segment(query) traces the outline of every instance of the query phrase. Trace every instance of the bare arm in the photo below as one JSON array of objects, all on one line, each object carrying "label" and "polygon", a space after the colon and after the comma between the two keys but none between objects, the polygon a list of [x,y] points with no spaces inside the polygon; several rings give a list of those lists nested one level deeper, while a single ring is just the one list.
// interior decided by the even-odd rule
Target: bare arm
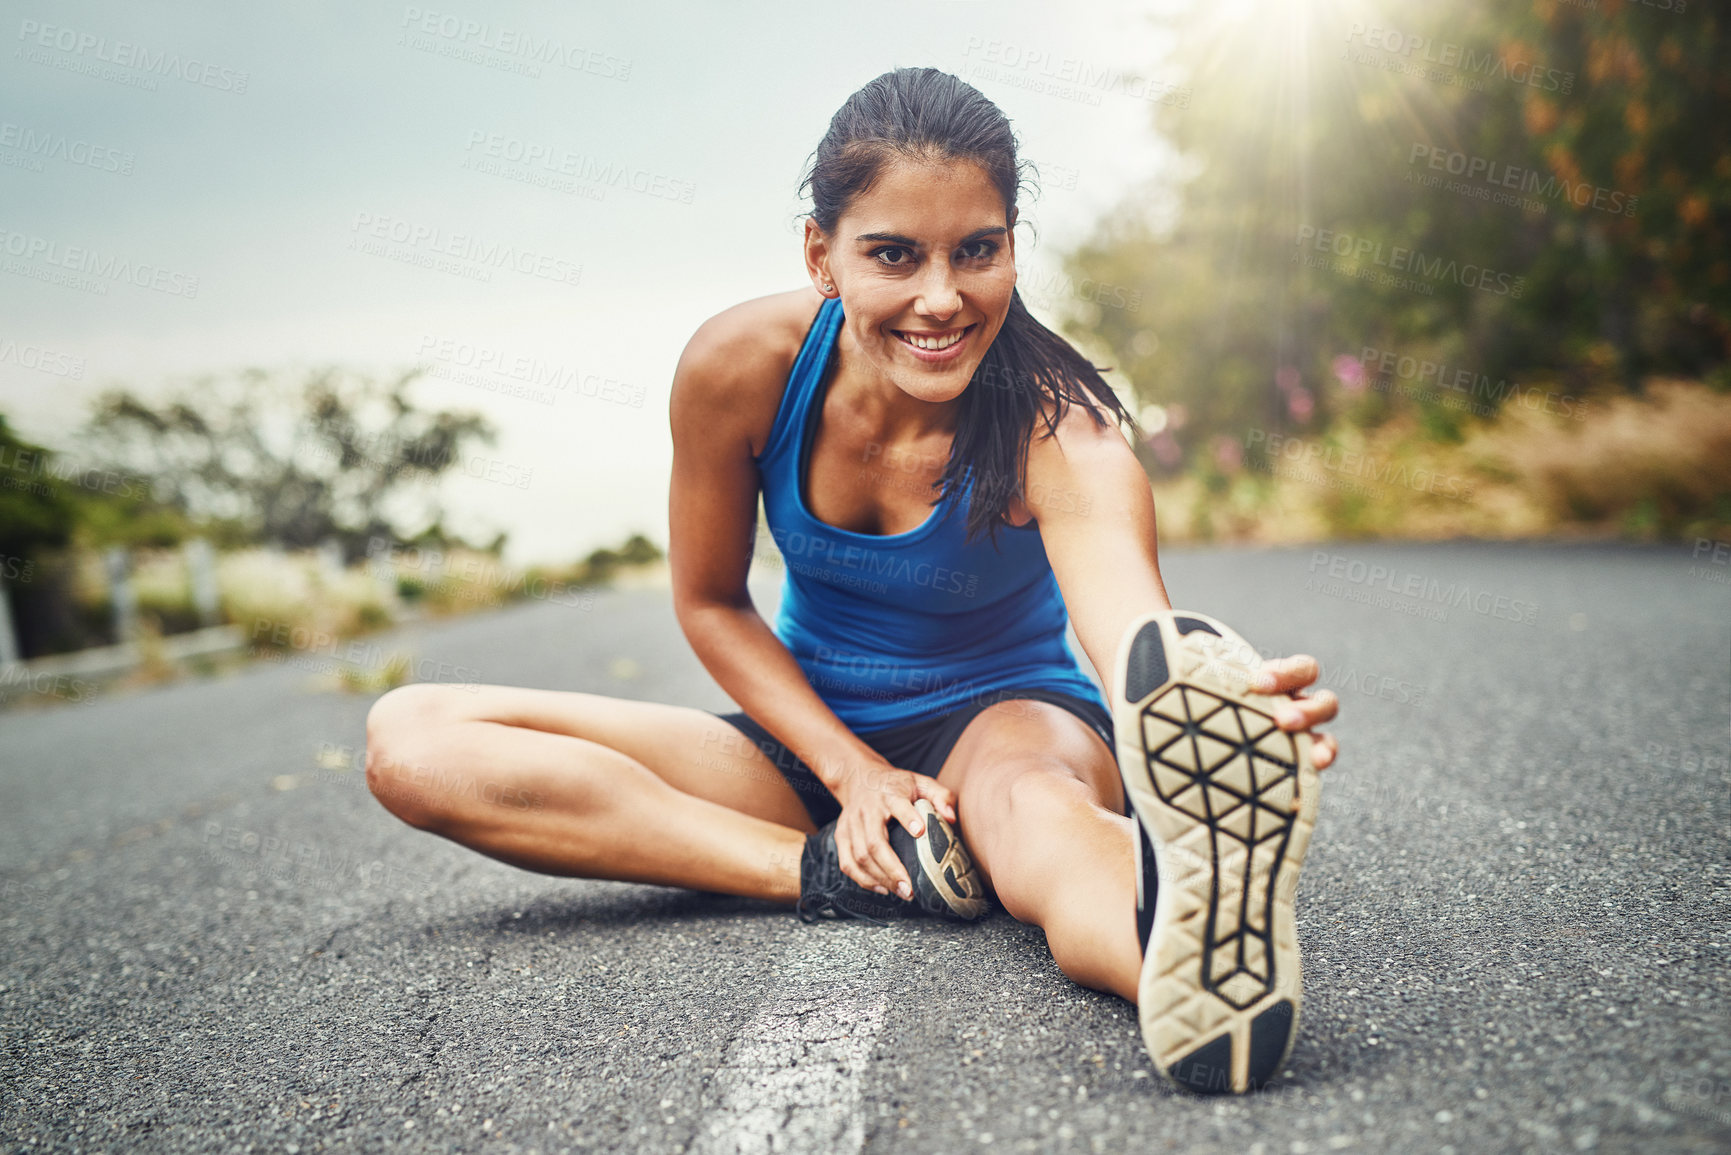
[{"label": "bare arm", "polygon": [[[1029,451],[1026,503],[1037,519],[1047,553],[1079,641],[1111,693],[1118,644],[1128,624],[1147,611],[1173,608],[1158,569],[1155,509],[1148,480],[1125,439],[1116,428],[1096,426],[1086,412],[1074,406],[1067,411],[1056,436],[1032,441]],[[1263,681],[1255,687],[1265,692],[1296,692],[1315,680],[1318,666],[1308,655],[1265,662]],[[1334,717],[1339,705],[1333,692],[1325,690],[1313,697],[1296,697],[1291,708],[1278,711],[1277,719],[1283,730],[1303,730]],[[1332,736],[1318,735],[1314,752],[1319,769],[1333,761],[1337,747]]]},{"label": "bare arm", "polygon": [[[670,562],[676,615],[692,647],[718,684],[746,711],[803,760],[847,808],[861,792],[883,793],[886,781],[901,774],[848,729],[811,686],[798,662],[754,607],[747,586],[760,483],[752,437],[766,436],[779,397],[745,375],[764,371],[728,327],[711,320],[689,343],[677,366],[670,399],[674,451],[670,498]],[[856,882],[891,889],[910,880],[885,839],[881,820],[873,838],[863,819],[842,853],[842,867]],[[924,827],[910,800],[890,791],[880,804],[913,832]],[[954,801],[934,782],[918,790],[952,818]]]}]

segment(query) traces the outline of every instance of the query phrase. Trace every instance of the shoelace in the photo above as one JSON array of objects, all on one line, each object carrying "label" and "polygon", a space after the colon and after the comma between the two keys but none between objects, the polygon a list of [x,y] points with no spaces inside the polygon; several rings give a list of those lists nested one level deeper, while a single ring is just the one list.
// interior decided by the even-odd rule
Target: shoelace
[{"label": "shoelace", "polygon": [[839,899],[851,889],[861,889],[843,873],[833,856],[815,852],[809,840],[802,854],[802,882],[806,873],[803,867],[808,861],[812,866],[809,886],[803,886],[796,910],[803,921],[812,922],[825,915],[840,918],[855,918],[879,925],[888,925],[885,921],[842,905]]}]

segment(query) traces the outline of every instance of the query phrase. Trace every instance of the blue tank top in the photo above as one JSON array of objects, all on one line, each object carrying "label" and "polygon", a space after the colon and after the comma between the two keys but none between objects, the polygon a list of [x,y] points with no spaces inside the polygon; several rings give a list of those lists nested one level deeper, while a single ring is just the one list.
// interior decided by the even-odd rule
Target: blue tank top
[{"label": "blue tank top", "polygon": [[773,630],[795,657],[814,689],[851,730],[862,732],[893,726],[958,707],[996,689],[1039,688],[1064,692],[1104,705],[1104,701],[1066,642],[1067,614],[1036,523],[1001,528],[996,538],[965,543],[965,502],[972,477],[948,490],[923,524],[900,534],[866,534],[832,526],[810,514],[802,487],[844,314],[836,297],[821,306],[796,357],[765,450],[756,457],[768,526],[785,563],[785,579]]}]

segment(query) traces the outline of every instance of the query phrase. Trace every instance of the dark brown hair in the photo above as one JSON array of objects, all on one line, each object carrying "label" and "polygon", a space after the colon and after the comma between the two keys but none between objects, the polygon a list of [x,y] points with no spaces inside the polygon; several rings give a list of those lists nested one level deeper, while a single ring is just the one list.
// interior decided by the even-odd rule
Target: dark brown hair
[{"label": "dark brown hair", "polygon": [[[855,92],[833,116],[799,190],[811,189],[814,222],[829,236],[852,200],[870,189],[887,163],[897,159],[963,160],[978,164],[997,187],[1005,204],[1006,225],[1015,208],[1024,165],[1017,160],[1017,141],[1007,118],[989,99],[961,79],[935,68],[907,68],[884,73]],[[1134,429],[1135,421],[1094,365],[1061,336],[1037,321],[1027,310],[1018,291],[1013,291],[1007,317],[961,398],[951,456],[937,484],[939,497],[971,472],[975,483],[966,526],[969,541],[988,531],[994,538],[1011,501],[1024,490],[1029,433],[1042,420],[1049,438],[1070,403],[1083,405],[1099,426],[1108,423],[1103,410]]]}]

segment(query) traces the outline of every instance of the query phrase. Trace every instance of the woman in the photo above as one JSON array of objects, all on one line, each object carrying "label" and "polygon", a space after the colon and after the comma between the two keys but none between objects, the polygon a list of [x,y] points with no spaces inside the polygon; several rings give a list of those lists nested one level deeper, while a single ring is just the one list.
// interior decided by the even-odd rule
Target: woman
[{"label": "woman", "polygon": [[[1210,618],[1172,614],[1158,569],[1151,488],[1118,425],[1131,419],[1091,363],[1028,314],[1015,291],[1016,141],[1003,114],[972,87],[937,69],[898,69],[867,84],[835,115],[814,159],[803,253],[813,287],[746,301],[704,322],[685,348],[672,387],[671,555],[675,611],[693,649],[742,712],[719,717],[692,708],[516,687],[411,685],[384,694],[368,716],[368,779],[380,801],[404,820],[507,862],[545,873],[681,886],[797,904],[803,916],[880,917],[891,909],[974,918],[988,886],[1013,917],[1042,926],[1059,967],[1075,981],[1136,1001],[1155,1064],[1173,1081],[1201,1090],[1246,1090],[1266,1080],[1291,1044],[1299,993],[1290,894],[1316,807],[1315,772],[1335,758],[1334,739],[1304,732],[1336,714],[1334,695],[1293,696],[1316,677],[1309,657],[1261,664],[1236,635]],[[746,590],[760,493],[788,574],[775,627],[760,617]],[[1069,622],[1115,702],[1115,718],[1063,639]],[[455,785],[440,797],[402,788],[429,779]],[[546,801],[532,810],[500,801],[535,793]]]}]

